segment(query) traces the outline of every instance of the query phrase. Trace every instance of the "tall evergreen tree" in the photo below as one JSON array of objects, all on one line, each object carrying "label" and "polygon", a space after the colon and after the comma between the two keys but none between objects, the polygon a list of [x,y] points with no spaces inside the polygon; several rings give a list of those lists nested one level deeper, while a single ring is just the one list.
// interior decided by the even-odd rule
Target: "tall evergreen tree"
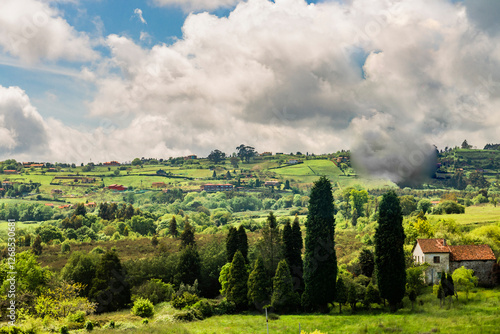
[{"label": "tall evergreen tree", "polygon": [[337,279],[336,288],[335,301],[339,303],[339,313],[342,313],[342,305],[344,305],[347,301],[347,289],[345,285],[341,276]]},{"label": "tall evergreen tree", "polygon": [[192,285],[196,279],[200,280],[201,272],[201,261],[200,256],[197,249],[195,245],[187,245],[181,252],[177,266],[177,272],[175,276],[175,280],[178,284],[182,283]]},{"label": "tall evergreen tree", "polygon": [[242,254],[239,250],[235,254],[228,275],[227,298],[228,300],[234,302],[237,309],[240,310],[244,310],[248,305],[248,298],[247,300],[248,289],[247,285],[249,276],[247,270],[246,264]]},{"label": "tall evergreen tree", "polygon": [[358,259],[361,269],[361,274],[370,278],[372,277],[375,266],[374,253],[370,250],[365,248],[361,251],[359,256]]},{"label": "tall evergreen tree", "polygon": [[302,305],[307,311],[318,310],[323,312],[327,312],[327,304],[334,300],[337,271],[337,262],[334,241],[334,230],[335,226],[333,198],[331,183],[326,177],[322,176],[319,180],[314,183],[310,193],[309,210],[306,223],[306,230],[304,272],[304,277],[305,289],[302,295]]},{"label": "tall evergreen tree", "polygon": [[248,262],[248,240],[247,235],[245,229],[242,225],[240,225],[237,231],[238,243],[238,250],[240,250],[246,262],[247,264]]},{"label": "tall evergreen tree", "polygon": [[280,260],[276,273],[273,280],[273,292],[271,300],[271,306],[278,312],[287,312],[296,310],[300,304],[300,297],[298,293],[294,292],[292,279],[288,265],[286,260]]},{"label": "tall evergreen tree", "polygon": [[272,212],[270,212],[267,218],[266,226],[262,230],[262,237],[259,241],[257,247],[262,258],[264,262],[266,269],[268,277],[272,278],[276,272],[277,266],[279,262],[282,258],[282,254],[281,237],[277,223],[276,218]]},{"label": "tall evergreen tree", "polygon": [[92,288],[90,291],[90,296],[91,300],[98,303],[97,311],[98,313],[115,311],[124,308],[130,303],[131,299],[130,286],[127,280],[126,273],[117,255],[114,251],[108,251],[102,255],[102,256],[96,267],[96,273],[94,278],[92,281]]},{"label": "tall evergreen tree", "polygon": [[180,236],[181,242],[181,248],[184,248],[188,246],[194,246],[195,244],[195,231],[194,226],[193,228],[187,219],[184,223],[184,229]]},{"label": "tall evergreen tree", "polygon": [[173,216],[169,223],[169,234],[174,237],[178,237],[177,223],[175,217],[176,216]]},{"label": "tall evergreen tree", "polygon": [[270,304],[270,294],[271,290],[265,268],[261,257],[259,256],[255,262],[254,267],[252,271],[249,276],[248,283],[248,298],[249,302],[255,305],[256,309],[262,310],[263,306]]},{"label": "tall evergreen tree", "polygon": [[294,288],[299,290],[299,294],[304,290],[303,271],[303,262],[302,257],[303,239],[298,216],[296,214],[292,227],[293,253],[293,254],[290,258],[289,264],[292,277],[294,281]]},{"label": "tall evergreen tree", "polygon": [[394,191],[390,191],[384,194],[379,209],[379,213],[378,226],[375,233],[375,261],[378,285],[381,297],[388,300],[391,311],[396,311],[404,296],[406,282],[405,259],[403,246],[404,244],[405,236],[402,224],[403,218],[399,199]]},{"label": "tall evergreen tree", "polygon": [[226,240],[226,246],[227,262],[232,262],[234,255],[238,249],[239,243],[237,230],[236,228],[231,226],[229,229],[228,234]]}]

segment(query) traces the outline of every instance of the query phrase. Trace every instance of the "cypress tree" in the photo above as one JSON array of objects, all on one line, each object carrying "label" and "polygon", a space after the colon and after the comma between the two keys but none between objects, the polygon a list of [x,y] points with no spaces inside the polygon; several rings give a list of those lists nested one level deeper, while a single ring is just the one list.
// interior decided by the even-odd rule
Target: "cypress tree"
[{"label": "cypress tree", "polygon": [[254,267],[252,271],[249,276],[248,283],[248,295],[247,295],[249,302],[254,304],[256,308],[260,311],[266,305],[270,303],[270,290],[269,282],[263,262],[261,257],[259,256],[255,262]]},{"label": "cypress tree", "polygon": [[342,305],[346,303],[347,301],[347,289],[345,285],[341,276],[340,276],[337,281],[336,286],[336,290],[335,301],[339,303],[339,313],[342,313]]},{"label": "cypress tree", "polygon": [[384,194],[379,209],[379,213],[378,226],[375,233],[375,262],[377,273],[377,281],[381,297],[388,300],[392,312],[396,311],[404,296],[405,292],[406,279],[405,260],[403,245],[405,237],[402,224],[403,218],[399,199],[394,191],[390,191]]},{"label": "cypress tree", "polygon": [[262,238],[259,242],[258,247],[261,256],[262,256],[267,273],[268,277],[272,278],[276,272],[277,266],[282,257],[281,237],[277,223],[276,218],[271,211],[268,216],[266,226],[262,230]]},{"label": "cypress tree", "polygon": [[335,287],[337,272],[337,262],[334,241],[334,227],[335,225],[333,199],[331,182],[324,176],[314,183],[310,193],[309,210],[306,223],[306,230],[304,272],[304,277],[305,289],[302,295],[302,305],[307,311],[318,310],[323,312],[327,312],[327,304],[333,301],[335,294]]},{"label": "cypress tree", "polygon": [[193,228],[187,219],[186,220],[184,224],[184,229],[180,236],[181,240],[181,248],[184,248],[188,246],[194,246],[195,244],[195,233],[194,226]]},{"label": "cypress tree", "polygon": [[248,240],[247,235],[245,229],[242,225],[240,225],[237,231],[238,246],[238,250],[240,250],[246,262],[247,264],[248,262]]},{"label": "cypress tree", "polygon": [[271,306],[278,312],[285,312],[292,311],[296,310],[300,303],[300,298],[298,293],[294,292],[292,279],[288,265],[286,260],[281,260],[278,265],[277,271],[275,276],[273,280],[273,292],[271,300]]},{"label": "cypress tree", "polygon": [[358,258],[359,263],[361,268],[361,274],[370,278],[372,277],[373,273],[375,267],[374,256],[373,252],[371,250],[364,248],[361,252]]},{"label": "cypress tree", "polygon": [[247,284],[249,276],[247,270],[245,260],[243,256],[239,250],[235,254],[230,268],[228,276],[227,297],[228,300],[234,302],[237,309],[241,311],[247,307],[248,303],[247,295],[248,293],[248,289]]},{"label": "cypress tree", "polygon": [[303,243],[302,234],[299,222],[298,216],[296,214],[292,227],[293,253],[293,255],[291,256],[289,264],[293,280],[294,280],[294,288],[298,290],[300,294],[304,290],[303,271],[303,266],[302,253]]},{"label": "cypress tree", "polygon": [[229,229],[228,234],[226,240],[226,244],[227,262],[232,262],[234,255],[238,249],[239,244],[238,239],[237,229],[231,226]]},{"label": "cypress tree", "polygon": [[126,307],[130,303],[131,299],[130,285],[128,283],[125,271],[117,255],[114,251],[108,251],[102,255],[102,256],[96,267],[96,273],[94,278],[92,281],[92,287],[89,293],[91,300],[98,303],[97,312],[98,313],[115,311]]},{"label": "cypress tree", "polygon": [[174,215],[169,223],[169,234],[174,237],[176,237],[178,236],[177,223]]},{"label": "cypress tree", "polygon": [[200,278],[201,274],[201,261],[200,256],[197,249],[195,245],[188,245],[181,252],[177,266],[177,272],[175,276],[175,279],[178,284],[182,283],[192,285],[194,281]]}]

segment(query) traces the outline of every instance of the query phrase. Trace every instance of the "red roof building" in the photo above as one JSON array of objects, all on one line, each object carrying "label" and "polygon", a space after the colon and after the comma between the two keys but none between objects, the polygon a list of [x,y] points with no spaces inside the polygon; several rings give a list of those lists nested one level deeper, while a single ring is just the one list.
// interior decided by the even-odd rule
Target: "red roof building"
[{"label": "red roof building", "polygon": [[116,161],[111,161],[109,162],[105,162],[104,165],[107,166],[120,166],[120,163]]},{"label": "red roof building", "polygon": [[121,185],[113,184],[107,187],[109,190],[118,191],[124,191],[128,189],[128,187]]}]

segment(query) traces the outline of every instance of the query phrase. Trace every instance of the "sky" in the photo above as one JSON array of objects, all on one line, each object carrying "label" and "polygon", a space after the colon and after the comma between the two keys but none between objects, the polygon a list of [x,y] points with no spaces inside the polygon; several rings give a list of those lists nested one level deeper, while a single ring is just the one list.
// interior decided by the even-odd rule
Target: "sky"
[{"label": "sky", "polygon": [[215,148],[231,154],[239,144],[252,145],[257,151],[326,153],[348,148],[363,158],[362,163],[377,169],[388,161],[414,166],[425,160],[434,144],[440,148],[458,146],[464,140],[477,147],[500,142],[500,28],[497,18],[500,11],[500,0],[338,0],[334,1],[268,0],[2,0],[0,6],[0,160],[14,158],[20,161],[82,162],[129,161],[136,157],[164,158],[194,154],[205,157]]}]

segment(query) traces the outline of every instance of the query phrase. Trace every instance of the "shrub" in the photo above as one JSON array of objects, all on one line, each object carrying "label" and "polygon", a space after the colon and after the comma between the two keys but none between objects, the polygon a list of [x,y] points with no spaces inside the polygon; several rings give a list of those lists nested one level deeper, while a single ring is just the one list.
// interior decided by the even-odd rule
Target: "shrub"
[{"label": "shrub", "polygon": [[195,317],[193,313],[191,310],[188,310],[180,312],[174,314],[174,319],[178,321],[182,321],[189,322],[195,320]]},{"label": "shrub", "polygon": [[233,302],[229,301],[225,298],[219,302],[215,305],[213,307],[213,314],[218,315],[231,314],[235,312],[236,308],[235,304]]},{"label": "shrub", "polygon": [[192,309],[199,311],[205,319],[206,318],[212,316],[213,312],[212,305],[208,300],[204,299],[203,299],[199,301],[192,306]]},{"label": "shrub", "polygon": [[139,316],[143,318],[152,317],[154,314],[154,307],[153,305],[148,299],[138,298],[134,303],[132,310],[131,309],[132,314]]},{"label": "shrub", "polygon": [[105,251],[102,247],[98,246],[94,248],[93,248],[90,253],[95,254],[104,254],[105,252]]},{"label": "shrub", "polygon": [[151,279],[140,286],[132,288],[132,293],[137,296],[146,299],[150,300],[153,304],[157,304],[164,301],[170,301],[174,292],[173,286],[171,284],[167,284],[163,282],[159,279]]},{"label": "shrub", "polygon": [[71,247],[69,243],[69,242],[66,241],[61,244],[61,252],[64,253],[69,253],[71,249]]},{"label": "shrub", "polygon": [[108,328],[113,328],[111,329],[115,328],[115,322],[112,320],[111,320],[108,325]]},{"label": "shrub", "polygon": [[146,318],[142,320],[142,324],[147,325],[149,322],[150,321]]},{"label": "shrub", "polygon": [[450,200],[446,200],[437,206],[433,211],[434,214],[444,214],[442,213],[451,214],[461,214],[465,213],[465,207],[455,202]]},{"label": "shrub", "polygon": [[77,311],[77,312],[69,314],[66,318],[69,322],[80,323],[84,323],[85,321],[85,312],[81,311]]},{"label": "shrub", "polygon": [[173,307],[177,309],[182,309],[187,306],[191,306],[195,304],[195,303],[199,301],[199,297],[193,294],[186,291],[179,296],[176,296],[171,302]]},{"label": "shrub", "polygon": [[85,329],[88,331],[92,331],[94,327],[93,323],[91,321],[87,321],[85,325]]},{"label": "shrub", "polygon": [[63,334],[69,334],[69,331],[67,326],[65,325],[63,325],[60,329],[60,333]]}]

